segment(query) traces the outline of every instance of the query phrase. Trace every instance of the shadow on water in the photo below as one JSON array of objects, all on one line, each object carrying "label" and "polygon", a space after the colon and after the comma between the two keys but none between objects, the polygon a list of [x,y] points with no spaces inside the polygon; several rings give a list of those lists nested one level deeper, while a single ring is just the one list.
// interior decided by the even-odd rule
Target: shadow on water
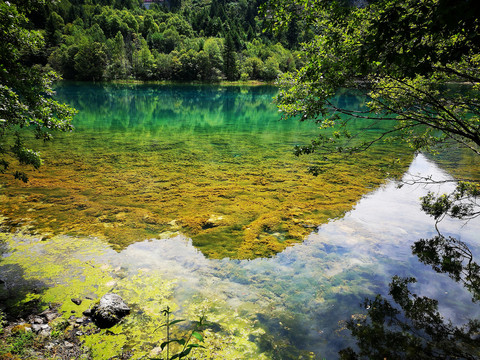
[{"label": "shadow on water", "polygon": [[40,279],[33,279],[25,276],[25,271],[20,265],[12,264],[3,265],[0,259],[0,310],[7,315],[7,319],[12,320],[23,318],[35,313],[45,305],[42,300],[42,295],[48,286]]}]

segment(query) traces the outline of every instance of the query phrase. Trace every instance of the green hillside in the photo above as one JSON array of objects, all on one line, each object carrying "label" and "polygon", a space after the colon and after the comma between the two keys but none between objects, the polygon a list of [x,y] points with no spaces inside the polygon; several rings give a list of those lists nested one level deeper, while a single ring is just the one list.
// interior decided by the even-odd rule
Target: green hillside
[{"label": "green hillside", "polygon": [[30,26],[42,31],[45,39],[45,47],[32,61],[51,67],[62,75],[65,79],[103,81],[128,79],[145,80],[199,81],[206,82],[226,80],[253,80],[272,81],[281,73],[298,68],[301,64],[298,54],[298,44],[309,37],[296,23],[283,32],[274,36],[269,32],[264,32],[266,18],[258,11],[264,0],[240,1],[218,0],[209,1],[197,0],[158,0],[145,3],[141,0],[62,0],[35,6],[29,13]]}]

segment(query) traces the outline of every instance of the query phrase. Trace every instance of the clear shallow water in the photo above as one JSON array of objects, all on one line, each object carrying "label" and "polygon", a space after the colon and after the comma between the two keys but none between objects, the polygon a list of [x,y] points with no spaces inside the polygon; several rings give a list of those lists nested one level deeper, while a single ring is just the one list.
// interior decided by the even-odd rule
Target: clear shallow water
[{"label": "clear shallow water", "polygon": [[[359,305],[365,297],[373,297],[377,292],[386,296],[391,275],[416,276],[419,282],[412,288],[416,293],[438,299],[441,313],[459,325],[469,318],[478,318],[480,314],[479,306],[471,302],[469,294],[460,286],[444,275],[437,274],[417,261],[411,254],[410,247],[414,241],[435,235],[433,221],[420,211],[418,199],[429,190],[448,191],[446,187],[403,186],[400,190],[393,181],[364,197],[355,207],[342,218],[321,226],[302,243],[290,247],[272,258],[251,260],[209,259],[193,246],[192,240],[184,236],[178,236],[168,239],[152,239],[130,245],[121,252],[112,251],[107,244],[95,239],[63,237],[42,242],[34,238],[30,240],[28,246],[21,247],[22,237],[14,237],[8,243],[13,252],[4,258],[3,263],[22,261],[24,279],[41,278],[48,286],[59,287],[63,282],[68,290],[46,295],[67,301],[70,298],[103,291],[101,278],[105,277],[105,287],[120,294],[139,311],[134,311],[124,329],[128,346],[138,335],[139,329],[153,329],[152,324],[142,318],[147,309],[158,314],[161,307],[170,304],[178,316],[195,316],[200,308],[226,332],[232,331],[230,342],[225,342],[223,346],[237,349],[241,355],[222,357],[252,359],[259,358],[267,340],[277,345],[276,358],[296,358],[301,350],[306,350],[328,359],[337,359],[337,351],[352,343],[342,322],[354,314],[363,312]],[[480,224],[477,220],[466,225],[460,222],[447,220],[440,224],[443,234],[456,236],[468,244],[477,258],[480,253],[478,238]],[[438,179],[449,176],[420,154],[410,166],[409,173],[431,175]],[[30,262],[52,261],[51,255],[68,270],[52,276],[39,268],[31,270]],[[101,276],[95,274],[96,291],[87,280],[73,286],[72,279],[83,273],[77,269],[82,267],[102,269]],[[137,340],[135,349],[154,347]],[[251,344],[252,348],[239,343],[238,337]],[[158,324],[159,319],[153,316],[148,320]],[[163,288],[168,287],[170,292],[166,295]]]},{"label": "clear shallow water", "polygon": [[[270,330],[286,336],[293,344],[313,351],[329,358],[336,358],[336,352],[348,342],[345,332],[337,332],[341,327],[341,322],[356,312],[361,312],[359,305],[364,298],[379,293],[386,295],[392,275],[416,276],[419,282],[412,288],[419,294],[439,299],[441,311],[454,322],[463,323],[467,317],[478,317],[480,313],[478,305],[471,303],[469,294],[447,277],[435,273],[420,263],[411,254],[410,246],[418,239],[431,237],[436,234],[432,220],[420,211],[418,200],[428,189],[432,191],[435,187],[408,186],[398,189],[394,183],[390,183],[380,189],[366,196],[343,218],[322,226],[302,243],[289,248],[272,258],[242,261],[222,260],[208,260],[194,248],[188,239],[154,240],[132,245],[111,260],[134,271],[139,268],[161,269],[161,274],[180,280],[176,295],[180,302],[187,301],[191,294],[197,292],[222,299],[232,307],[242,307],[247,302],[253,304]],[[479,255],[480,247],[478,241],[479,221],[465,225],[455,221],[445,221],[440,224],[443,234],[457,236],[472,247],[474,254]],[[432,175],[437,179],[449,177],[420,154],[408,170],[415,174]],[[136,263],[135,259],[143,259],[141,264]],[[444,186],[440,191],[448,191]]]},{"label": "clear shallow water", "polygon": [[[119,250],[132,243],[154,237],[169,237],[173,234],[183,234],[193,239],[194,245],[210,258],[230,258],[247,259],[270,256],[295,243],[301,242],[315,227],[349,211],[362,196],[384,182],[386,177],[401,174],[413,156],[410,151],[396,144],[381,144],[376,150],[363,153],[359,156],[327,163],[319,157],[306,156],[298,158],[293,155],[293,146],[307,144],[317,135],[317,125],[309,122],[301,123],[294,119],[282,120],[272,100],[277,90],[270,86],[255,87],[191,85],[104,85],[67,83],[57,88],[57,97],[77,108],[79,113],[74,122],[76,129],[72,134],[56,134],[56,141],[36,145],[43,154],[45,165],[37,172],[31,172],[29,184],[13,181],[6,175],[2,176],[6,187],[1,195],[3,215],[15,221],[28,222],[41,232],[56,234],[93,235],[104,238]],[[378,125],[357,122],[353,124],[356,128],[369,127],[362,137],[351,141],[362,141],[378,131]],[[361,99],[344,93],[337,100],[357,108],[361,106]],[[306,173],[307,168],[313,164],[322,166],[326,171],[316,178]],[[392,160],[398,158],[401,166],[392,170]]]},{"label": "clear shallow water", "polygon": [[[368,187],[377,187],[384,175],[368,179],[361,185],[352,185],[353,179],[366,172],[365,168],[346,170],[351,173],[332,188],[343,174],[311,181],[310,188],[299,186],[297,182],[306,182],[300,169],[307,164],[294,159],[283,160],[282,167],[276,162],[268,162],[283,145],[286,151],[293,144],[311,137],[314,126],[292,122],[288,126],[273,119],[266,125],[254,120],[240,129],[250,136],[224,139],[229,129],[219,125],[230,121],[227,115],[218,115],[218,121],[199,117],[197,125],[175,123],[178,129],[171,129],[166,123],[138,119],[138,112],[145,107],[173,102],[184,117],[191,103],[211,109],[230,108],[233,113],[246,114],[245,108],[252,112],[252,120],[264,106],[263,117],[275,110],[258,99],[272,97],[272,89],[247,90],[240,98],[231,94],[235,107],[227,99],[210,106],[218,92],[195,91],[162,101],[148,86],[139,98],[121,88],[114,91],[116,105],[119,98],[125,100],[125,108],[116,111],[106,94],[99,97],[107,104],[98,114],[94,111],[85,119],[90,125],[77,124],[77,136],[60,138],[59,142],[68,145],[68,154],[62,155],[66,147],[49,145],[44,150],[56,155],[49,163],[51,167],[34,180],[33,186],[13,190],[26,198],[37,193],[37,208],[31,200],[27,214],[54,216],[51,227],[62,226],[62,213],[73,213],[65,217],[65,224],[83,216],[106,229],[117,229],[119,234],[132,235],[126,216],[154,228],[156,235],[146,237],[145,233],[115,252],[105,240],[95,237],[59,235],[40,242],[41,236],[1,234],[8,247],[0,264],[2,276],[10,287],[0,294],[2,299],[15,295],[15,289],[27,285],[22,297],[63,303],[62,310],[82,311],[68,300],[73,297],[98,297],[108,291],[118,292],[135,309],[122,326],[112,330],[122,336],[103,333],[84,340],[95,349],[96,358],[105,359],[125,348],[135,348],[139,358],[163,340],[163,334],[152,331],[163,321],[161,310],[170,305],[176,316],[192,319],[202,312],[219,326],[209,337],[209,347],[217,349],[214,358],[236,359],[295,358],[313,351],[319,358],[336,359],[338,350],[353,343],[342,322],[363,311],[359,305],[364,298],[386,293],[392,275],[415,276],[419,282],[412,288],[419,294],[438,299],[442,313],[456,323],[464,323],[467,317],[480,317],[478,305],[472,303],[469,294],[446,276],[435,273],[412,256],[410,248],[414,241],[435,235],[434,221],[420,211],[419,198],[429,190],[444,192],[448,187],[403,186],[400,190],[392,181],[368,193]],[[184,168],[186,163],[195,165],[195,174],[213,172],[207,183],[220,176],[220,182],[209,185],[206,204],[222,198],[215,195],[220,183],[227,187],[243,179],[246,188],[233,199],[253,206],[252,197],[242,197],[268,187],[257,198],[265,198],[267,193],[289,189],[281,195],[309,193],[294,204],[301,207],[291,219],[312,208],[302,206],[308,197],[312,207],[327,207],[326,195],[317,189],[326,189],[331,201],[344,203],[342,215],[309,228],[303,242],[281,248],[267,258],[243,259],[235,258],[238,248],[215,258],[193,236],[152,223],[160,213],[152,210],[159,201],[154,195],[159,192],[153,180],[170,172],[169,186],[185,197],[196,193],[187,191],[186,182],[193,181],[198,191],[199,177],[190,177]],[[443,234],[455,236],[468,244],[475,255],[480,255],[478,239],[480,224],[478,219],[465,225],[461,222],[446,220],[439,224]],[[450,177],[433,162],[419,154],[410,165],[407,173],[429,175],[437,179]],[[89,98],[87,88],[66,88],[86,110],[102,92],[93,89]],[[192,133],[199,140],[198,127],[205,130],[212,142],[204,148],[192,141]],[[229,173],[227,167],[219,170],[221,162],[240,166],[241,171]],[[193,195],[187,204],[174,212],[175,217],[195,204]],[[295,171],[293,177],[274,178],[283,166],[287,173]],[[163,191],[174,198],[169,204],[183,200],[165,187]],[[356,187],[355,195],[348,194],[348,201],[333,192],[345,193]],[[116,113],[124,126],[108,124]],[[205,215],[227,215],[209,207]],[[275,170],[262,177],[257,174],[268,169],[276,163]],[[154,159],[142,154],[154,145]],[[280,179],[282,186],[271,188],[272,179]],[[240,178],[245,171],[251,171],[253,178]],[[279,127],[287,134],[273,134],[273,129]],[[166,165],[166,172],[157,173],[157,168]],[[56,213],[42,212],[46,209],[57,208]],[[276,144],[276,151],[268,150],[271,144]],[[259,147],[266,149],[257,157]],[[141,179],[142,171],[150,175]],[[273,203],[272,208],[287,201]],[[120,98],[116,91],[126,92]],[[186,176],[186,181],[173,181]],[[89,177],[81,176],[88,169]],[[266,203],[257,200],[264,209]],[[30,292],[35,286],[37,295]]]}]

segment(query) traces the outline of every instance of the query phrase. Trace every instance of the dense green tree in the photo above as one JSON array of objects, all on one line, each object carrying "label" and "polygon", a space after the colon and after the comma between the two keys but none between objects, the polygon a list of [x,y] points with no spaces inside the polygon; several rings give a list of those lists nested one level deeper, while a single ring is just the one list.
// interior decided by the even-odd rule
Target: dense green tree
[{"label": "dense green tree", "polygon": [[259,58],[257,57],[249,57],[242,62],[242,73],[243,73],[247,74],[249,79],[258,80],[262,79],[262,77],[264,65],[263,61]]},{"label": "dense green tree", "polygon": [[258,6],[255,2],[251,1],[252,2],[248,2],[247,8],[245,14],[244,22],[247,24],[249,28],[252,28],[252,30],[256,30],[256,23],[255,18],[257,17],[258,11]]},{"label": "dense green tree", "polygon": [[106,76],[109,79],[124,79],[129,72],[130,64],[127,58],[124,39],[122,33],[119,31],[114,39],[110,39],[107,42],[107,52],[109,56],[109,63],[107,67],[107,71]]},{"label": "dense green tree", "polygon": [[289,22],[286,34],[288,45],[290,49],[296,48],[298,44],[299,33],[298,20],[294,18]]},{"label": "dense green tree", "polygon": [[252,41],[255,37],[255,33],[252,27],[250,26],[249,25],[247,32],[247,39],[248,41]]},{"label": "dense green tree", "polygon": [[[48,140],[52,139],[51,130],[57,130],[67,131],[71,129],[71,120],[75,110],[52,99],[52,82],[59,78],[53,71],[46,71],[39,66],[33,66],[29,63],[32,55],[40,51],[45,43],[39,31],[29,30],[29,23],[24,13],[25,7],[34,5],[38,2],[30,1],[26,3],[20,3],[21,7],[9,2],[0,2],[0,149],[0,171],[5,172],[10,168],[14,160],[22,165],[30,165],[37,168],[41,165],[42,161],[39,153],[30,148],[24,143],[20,129],[25,128],[33,131],[37,139]],[[28,176],[15,165],[14,177],[24,181],[28,180]]]},{"label": "dense green tree", "polygon": [[80,45],[77,53],[74,58],[74,67],[77,73],[77,77],[82,80],[89,80],[98,81],[103,79],[107,63],[107,57],[104,44],[97,42],[90,41]]},{"label": "dense green tree", "polygon": [[95,42],[102,43],[102,44],[106,42],[106,38],[105,35],[103,31],[98,24],[94,24],[86,31],[86,35],[88,36],[91,41]]},{"label": "dense green tree", "polygon": [[236,52],[240,51],[243,47],[243,42],[239,32],[238,26],[231,24],[227,25],[227,30],[226,30],[231,37],[234,45],[235,49]]},{"label": "dense green tree", "polygon": [[162,35],[160,42],[159,41],[160,46],[159,50],[165,53],[169,53],[171,52],[178,47],[181,42],[181,37],[177,30],[173,28],[169,28],[163,32]]},{"label": "dense green tree", "polygon": [[208,13],[208,9],[204,8],[195,12],[193,15],[192,23],[192,27],[196,32],[205,31],[205,28],[206,29],[210,19]]},{"label": "dense green tree", "polygon": [[182,5],[182,0],[170,0],[170,5],[171,9],[176,10],[180,9]]},{"label": "dense green tree", "polygon": [[124,10],[122,11],[121,12],[121,16],[123,21],[128,27],[132,32],[138,32],[139,28],[138,22],[134,15],[131,12]]},{"label": "dense green tree", "polygon": [[279,64],[275,57],[271,56],[266,60],[263,68],[262,77],[263,78],[267,80],[275,80],[278,76],[280,73]]},{"label": "dense green tree", "polygon": [[[40,7],[30,14],[36,18],[30,26],[44,29],[47,42],[45,50],[37,53],[35,62],[48,63],[68,79],[123,79],[127,78],[152,79],[164,79],[218,81],[223,78],[237,79],[240,74],[238,66],[248,70],[242,70],[245,79],[272,80],[276,76],[275,61],[279,63],[279,70],[283,72],[294,69],[295,64],[290,53],[277,45],[264,44],[261,39],[254,39],[259,29],[256,19],[258,5],[263,1],[226,1],[220,0],[207,4],[200,2],[186,3],[178,9],[154,6],[149,10],[142,8],[142,1],[132,0],[107,0],[97,1],[63,0],[59,2],[49,2],[48,6]],[[184,55],[185,65],[179,57],[191,51],[200,63],[197,74],[193,75],[191,71],[183,71],[189,62]],[[242,60],[257,56],[262,61],[262,69],[241,64]],[[228,31],[233,42],[232,51],[224,53],[225,36]],[[91,56],[99,62],[94,63],[98,70],[88,69],[88,62],[81,59],[83,55]],[[113,50],[119,42],[118,33],[123,37],[124,51],[120,52]],[[271,57],[275,58],[270,61],[269,72],[264,72],[263,64]],[[228,53],[227,67],[230,74],[225,73],[224,56]],[[239,53],[247,48],[256,49],[256,53]],[[140,38],[146,39],[148,45],[139,47]],[[173,54],[164,62],[168,58],[159,53]],[[255,46],[250,46],[248,41],[257,42]],[[103,48],[95,47],[94,43],[102,44]],[[161,66],[155,70],[160,64],[158,59],[162,59]],[[212,42],[209,38],[220,39]],[[171,70],[165,67],[172,66]]]},{"label": "dense green tree", "polygon": [[203,81],[210,81],[213,77],[213,73],[208,54],[204,51],[202,50],[198,52],[195,52],[194,61],[196,65],[196,79]]},{"label": "dense green tree", "polygon": [[172,69],[174,68],[173,63],[172,54],[167,54],[161,53],[157,55],[156,60],[156,69],[155,78],[162,80],[171,80],[172,78],[172,74],[173,70]]},{"label": "dense green tree", "polygon": [[224,33],[224,29],[223,24],[220,18],[218,17],[214,17],[216,18],[210,18],[210,21],[209,21],[205,30],[206,35],[214,37],[219,37],[223,35]]},{"label": "dense green tree", "polygon": [[199,73],[197,59],[197,53],[192,49],[181,53],[178,59],[180,64],[180,66],[175,76],[179,79],[184,80],[197,80],[197,76]]},{"label": "dense green tree", "polygon": [[[278,102],[285,116],[299,116],[304,120],[310,119],[319,122],[325,127],[336,126],[342,121],[344,126],[348,120],[339,120],[337,113],[348,115],[347,119],[364,118],[380,121],[395,121],[395,130],[381,135],[373,142],[382,140],[387,136],[400,136],[418,150],[446,140],[452,140],[477,152],[480,144],[478,83],[480,58],[479,5],[474,5],[469,1],[428,0],[420,2],[412,0],[392,1],[377,1],[366,7],[339,6],[335,1],[314,2],[314,6],[303,1],[292,0],[281,3],[270,1],[270,9],[277,12],[276,25],[286,24],[297,16],[317,33],[311,42],[305,45],[304,58],[306,62],[300,72],[284,76]],[[365,113],[354,113],[348,109],[332,105],[330,100],[338,90],[345,87],[359,89],[365,93],[369,107]],[[331,140],[320,135],[311,145],[300,149],[299,153],[324,152],[327,156],[332,148],[325,145]],[[348,152],[359,151],[371,146],[371,142],[348,148]],[[462,89],[444,85],[454,81],[467,85]]]},{"label": "dense green tree", "polygon": [[134,9],[139,6],[139,1],[137,0],[115,0],[114,3],[115,8],[120,9]]},{"label": "dense green tree", "polygon": [[63,29],[65,25],[63,20],[61,16],[54,11],[48,17],[45,29],[45,39],[48,45],[55,46],[59,44],[61,40]]},{"label": "dense green tree", "polygon": [[238,79],[237,61],[236,56],[235,45],[231,36],[228,32],[227,34],[224,45],[223,54],[224,72],[227,80],[233,81]]},{"label": "dense green tree", "polygon": [[141,79],[146,80],[152,78],[155,71],[155,60],[148,47],[145,39],[140,38],[137,46],[132,56],[132,66],[135,77]]},{"label": "dense green tree", "polygon": [[223,63],[222,52],[223,45],[221,39],[217,38],[209,38],[204,41],[203,49],[205,53],[208,57],[208,67],[209,73],[207,78],[211,80],[216,80],[220,78],[223,67]]},{"label": "dense green tree", "polygon": [[75,45],[71,45],[61,44],[60,47],[56,48],[48,58],[49,64],[57,71],[63,74],[66,78],[70,79],[74,79],[76,77],[75,62],[75,56],[79,50],[79,46]]},{"label": "dense green tree", "polygon": [[209,15],[211,19],[218,18],[222,21],[226,20],[227,17],[225,12],[224,3],[223,1],[216,0],[212,0],[211,4],[210,5],[210,11]]},{"label": "dense green tree", "polygon": [[144,19],[143,24],[143,28],[142,33],[145,39],[146,38],[147,38],[149,34],[152,34],[158,32],[159,30],[158,26],[155,21],[152,15],[151,14],[147,14]]},{"label": "dense green tree", "polygon": [[175,15],[169,17],[169,18],[166,23],[167,27],[167,28],[171,28],[176,30],[179,34],[188,37],[192,37],[195,35],[191,26],[184,18],[179,15],[175,14]]}]

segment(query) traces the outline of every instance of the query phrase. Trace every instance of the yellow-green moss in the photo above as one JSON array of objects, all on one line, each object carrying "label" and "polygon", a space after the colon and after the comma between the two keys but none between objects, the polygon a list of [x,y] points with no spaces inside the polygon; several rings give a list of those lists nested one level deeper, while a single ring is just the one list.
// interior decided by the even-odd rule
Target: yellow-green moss
[{"label": "yellow-green moss", "polygon": [[[236,358],[249,359],[266,359],[265,355],[260,354],[257,345],[251,341],[251,336],[262,334],[263,330],[257,327],[250,316],[241,316],[223,301],[216,299],[214,294],[210,297],[193,298],[182,304],[178,304],[172,296],[178,285],[177,281],[164,279],[161,272],[154,270],[141,270],[133,274],[125,274],[123,268],[114,268],[102,259],[109,254],[108,247],[101,240],[55,236],[45,241],[27,234],[10,234],[0,233],[0,241],[6,245],[8,255],[2,261],[1,266],[17,265],[21,268],[21,281],[40,280],[45,284],[45,288],[36,294],[32,288],[30,293],[19,292],[16,299],[13,292],[11,301],[17,301],[19,306],[34,299],[46,308],[51,303],[62,304],[58,310],[64,316],[55,320],[51,325],[59,324],[73,314],[78,317],[105,293],[113,291],[121,296],[131,307],[131,313],[118,324],[109,329],[99,331],[90,331],[83,329],[82,339],[95,360],[108,359],[132,351],[134,359],[141,359],[148,355],[166,339],[165,328],[160,326],[166,322],[162,310],[169,307],[173,313],[172,317],[196,320],[201,314],[205,314],[208,320],[219,325],[216,331],[208,330],[205,335],[205,342],[207,349],[195,352],[198,359]],[[176,326],[172,326],[171,333],[173,337],[185,337],[187,329]],[[72,297],[82,299],[82,303],[77,305],[71,301]],[[91,330],[95,329],[94,324],[89,324]]]}]

